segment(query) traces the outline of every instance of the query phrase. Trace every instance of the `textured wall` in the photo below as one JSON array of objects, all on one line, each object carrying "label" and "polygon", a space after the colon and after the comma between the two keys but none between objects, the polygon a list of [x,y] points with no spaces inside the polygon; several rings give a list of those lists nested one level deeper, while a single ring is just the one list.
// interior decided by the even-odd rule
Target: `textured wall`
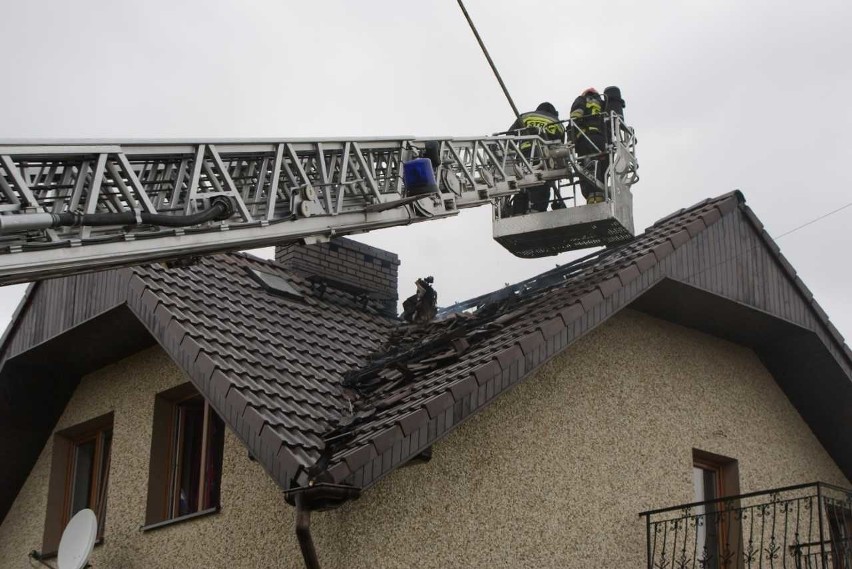
[{"label": "textured wall", "polygon": [[[601,327],[437,445],[431,463],[401,469],[340,511],[314,514],[313,533],[324,569],[359,567],[539,567],[640,566],[644,560],[644,527],[637,515],[642,510],[688,502],[692,499],[691,452],[693,447],[739,459],[742,492],[814,480],[849,485],[751,351],[629,310]],[[156,347],[85,378],[60,421],[60,429],[114,409],[115,433],[105,545],[97,547],[92,561],[98,568],[211,567],[300,567],[302,563],[292,530],[293,513],[274,485],[230,433],[226,439],[222,513],[143,534],[137,531],[144,517],[147,468],[154,393],[184,381],[176,368]],[[50,453],[48,445],[0,530],[0,567],[29,567],[25,553],[41,544]]]},{"label": "textured wall", "polygon": [[742,493],[817,480],[849,486],[839,469],[825,452],[753,352],[721,340],[628,310],[587,336],[437,445],[431,463],[400,470],[340,512],[342,526],[353,529],[342,553],[352,567],[540,567],[545,568],[642,567],[645,560],[645,529],[638,512],[692,501],[692,448],[696,448],[738,459]]},{"label": "textured wall", "polygon": [[[284,501],[278,488],[257,463],[250,461],[240,442],[228,431],[226,437],[223,469],[221,513],[143,533],[138,530],[144,522],[147,491],[148,462],[155,393],[188,381],[159,347],[144,351],[84,378],[61,418],[57,431],[114,410],[113,452],[108,492],[107,523],[104,544],[96,547],[91,560],[96,568],[239,567],[299,567],[302,562],[292,528],[293,511]],[[0,568],[32,568],[26,555],[31,549],[41,549],[52,446],[48,443],[0,529]],[[317,548],[331,547],[323,537],[334,535],[322,515],[316,515]]]}]

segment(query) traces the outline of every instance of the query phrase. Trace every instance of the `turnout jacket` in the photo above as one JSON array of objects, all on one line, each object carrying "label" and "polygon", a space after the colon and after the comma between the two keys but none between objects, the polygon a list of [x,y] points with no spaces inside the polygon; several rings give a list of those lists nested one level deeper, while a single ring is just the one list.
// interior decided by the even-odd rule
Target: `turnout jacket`
[{"label": "turnout jacket", "polygon": [[[565,132],[564,127],[555,116],[539,111],[532,111],[520,115],[508,130],[511,131],[523,131],[528,129],[530,134],[540,134],[546,140],[562,140]],[[528,134],[523,132],[521,134]]]},{"label": "turnout jacket", "polygon": [[592,94],[581,95],[576,98],[571,108],[571,117],[580,129],[588,135],[604,133],[604,117],[603,113],[604,105],[604,101],[600,95]]}]

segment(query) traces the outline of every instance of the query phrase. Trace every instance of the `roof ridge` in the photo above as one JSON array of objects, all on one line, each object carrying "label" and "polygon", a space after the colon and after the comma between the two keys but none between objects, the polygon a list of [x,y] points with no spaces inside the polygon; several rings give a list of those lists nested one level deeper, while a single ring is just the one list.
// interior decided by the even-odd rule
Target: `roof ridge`
[{"label": "roof ridge", "polygon": [[648,232],[651,228],[658,227],[674,219],[692,211],[694,211],[712,203],[722,202],[732,197],[736,197],[740,205],[744,205],[746,201],[744,196],[740,190],[737,189],[714,198],[707,198],[691,206],[681,209],[663,217],[654,222],[651,226],[647,228],[643,234]]}]

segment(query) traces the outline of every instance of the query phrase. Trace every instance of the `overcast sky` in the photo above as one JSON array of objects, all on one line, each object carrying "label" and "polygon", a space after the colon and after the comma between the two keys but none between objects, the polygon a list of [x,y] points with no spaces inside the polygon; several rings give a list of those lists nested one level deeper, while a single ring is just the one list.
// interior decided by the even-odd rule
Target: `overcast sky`
[{"label": "overcast sky", "polygon": [[[386,0],[240,1],[4,0],[0,14],[0,51],[4,65],[4,87],[0,92],[0,138],[178,138],[481,135],[505,129],[514,118],[454,0]],[[738,188],[772,235],[778,235],[852,201],[849,168],[852,145],[852,72],[848,63],[852,50],[852,1],[733,1],[625,2],[467,0],[466,4],[519,107],[528,110],[548,99],[566,116],[573,98],[587,86],[619,85],[627,102],[626,118],[637,129],[641,181],[634,189],[636,227],[640,230],[673,211]],[[411,294],[415,277],[434,275],[441,305],[461,300],[537,274],[583,253],[529,261],[514,258],[491,240],[490,210],[486,207],[464,212],[456,218],[372,233],[358,239],[396,252],[401,256],[400,295]],[[849,296],[852,207],[781,239],[779,245],[845,337],[852,338],[852,301]],[[0,289],[0,325],[4,326],[24,289],[22,285]]]}]

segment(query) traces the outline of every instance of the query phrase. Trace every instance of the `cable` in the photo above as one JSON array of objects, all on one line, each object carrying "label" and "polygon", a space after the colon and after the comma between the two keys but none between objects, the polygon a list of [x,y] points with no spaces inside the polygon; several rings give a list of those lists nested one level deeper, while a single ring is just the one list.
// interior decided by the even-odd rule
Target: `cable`
[{"label": "cable", "polygon": [[815,223],[832,215],[842,210],[852,206],[852,201],[836,209],[831,211],[790,230],[775,237],[772,239],[776,240],[780,239],[797,231],[803,228]]},{"label": "cable", "polygon": [[461,9],[483,52],[488,62],[502,89],[504,94],[510,105],[517,119],[521,117],[518,109],[511,97],[506,86],[501,77],[475,26],[466,9],[462,1],[463,0],[457,0],[458,4]]}]

